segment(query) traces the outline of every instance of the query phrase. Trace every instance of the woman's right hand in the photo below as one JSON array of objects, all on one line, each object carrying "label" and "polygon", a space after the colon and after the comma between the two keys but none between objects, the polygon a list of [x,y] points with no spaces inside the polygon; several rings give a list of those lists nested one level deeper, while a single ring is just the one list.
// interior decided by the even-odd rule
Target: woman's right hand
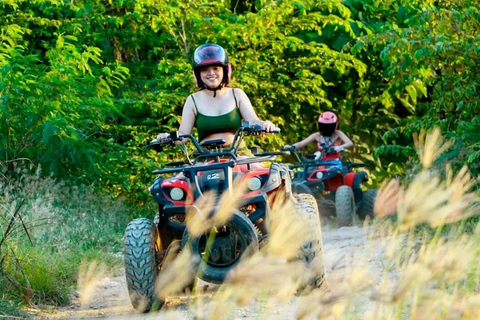
[{"label": "woman's right hand", "polygon": [[157,136],[156,140],[161,143],[162,142],[164,142],[170,138],[170,134],[168,133],[161,133]]}]

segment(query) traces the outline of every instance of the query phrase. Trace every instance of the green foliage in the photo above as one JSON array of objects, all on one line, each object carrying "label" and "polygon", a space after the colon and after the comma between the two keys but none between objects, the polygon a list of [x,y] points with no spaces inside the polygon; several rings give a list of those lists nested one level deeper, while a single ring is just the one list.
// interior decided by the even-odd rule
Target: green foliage
[{"label": "green foliage", "polygon": [[0,93],[1,98],[0,111],[0,149],[5,166],[9,167],[13,161],[20,159],[30,159],[34,164],[42,166],[47,173],[51,173],[60,178],[73,178],[80,179],[88,173],[96,170],[97,160],[102,146],[95,138],[102,135],[106,122],[118,113],[112,101],[111,87],[119,85],[128,74],[128,69],[118,64],[93,70],[92,66],[102,64],[99,48],[76,44],[78,40],[74,35],[55,34],[52,40],[51,47],[47,47],[43,54],[35,53],[39,48],[29,48],[28,34],[33,31],[15,24],[2,27],[0,45],[0,64],[1,68]]},{"label": "green foliage", "polygon": [[9,301],[6,298],[2,293],[2,289],[4,285],[0,279],[0,317],[5,317],[6,319],[10,318],[17,319],[28,319],[32,317],[28,314],[18,309],[22,306],[18,303],[13,303]]},{"label": "green foliage", "polygon": [[[466,0],[444,2],[416,1],[386,1],[376,2],[374,6],[367,1],[356,1],[357,5],[364,4],[371,10],[377,22],[363,20],[374,27],[374,32],[361,40],[360,50],[380,52],[381,70],[388,93],[384,92],[377,96],[390,97],[383,105],[395,105],[395,109],[402,111],[395,127],[389,131],[394,135],[384,135],[383,140],[388,145],[396,145],[408,148],[411,143],[410,134],[422,128],[441,127],[445,136],[454,138],[456,142],[456,149],[447,156],[457,168],[467,162],[475,176],[480,173],[478,166],[475,162],[479,129],[478,124],[478,99],[475,95],[480,84],[478,70],[480,48],[478,44],[479,37],[475,31],[478,27],[479,11],[473,6],[474,2]],[[377,152],[388,161],[396,161],[382,151],[390,152],[392,148],[385,148]]]}]

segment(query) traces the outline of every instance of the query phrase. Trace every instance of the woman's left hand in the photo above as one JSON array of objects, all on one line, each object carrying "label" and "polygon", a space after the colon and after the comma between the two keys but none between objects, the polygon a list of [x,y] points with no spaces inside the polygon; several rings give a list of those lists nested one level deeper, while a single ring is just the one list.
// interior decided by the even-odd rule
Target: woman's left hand
[{"label": "woman's left hand", "polygon": [[275,130],[275,126],[272,122],[267,120],[268,121],[260,121],[260,123],[259,123],[266,132],[273,132],[274,128]]}]

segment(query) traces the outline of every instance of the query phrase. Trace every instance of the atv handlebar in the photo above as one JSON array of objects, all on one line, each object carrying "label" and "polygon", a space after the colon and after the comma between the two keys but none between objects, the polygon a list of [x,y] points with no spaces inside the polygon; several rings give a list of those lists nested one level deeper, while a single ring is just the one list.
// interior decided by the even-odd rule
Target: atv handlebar
[{"label": "atv handlebar", "polygon": [[[321,143],[320,146],[323,150],[324,155],[325,154],[329,154],[338,152],[338,151],[335,150],[335,147],[329,146],[325,143]],[[344,148],[341,148],[341,150],[339,152],[343,152],[344,150]]]},{"label": "atv handlebar", "polygon": [[296,151],[296,147],[293,145],[289,145],[291,146],[286,147],[288,146],[284,146],[282,149],[282,150],[290,152],[294,152]]},{"label": "atv handlebar", "polygon": [[322,159],[323,155],[327,155],[332,153],[343,152],[345,148],[343,148],[339,151],[335,150],[335,148],[327,145],[328,144],[323,143],[319,145],[321,146],[323,150],[319,151],[314,154],[306,154],[299,150],[293,145],[283,147],[282,150],[292,152],[294,153],[299,161],[300,162],[307,161],[311,161],[313,160],[318,161]]},{"label": "atv handlebar", "polygon": [[[165,139],[158,140],[156,139],[152,140],[146,147],[154,148],[157,151],[162,151],[165,145],[175,145],[175,141],[183,141],[184,139],[188,139],[193,143],[198,154],[197,158],[209,158],[221,156],[228,156],[231,158],[236,160],[236,154],[245,135],[261,135],[265,133],[279,133],[281,128],[276,128],[272,131],[268,131],[256,124],[250,125],[248,121],[242,121],[241,125],[235,133],[232,143],[229,147],[224,147],[225,141],[221,139],[204,141],[200,143],[192,134],[179,134],[179,132],[170,132]],[[270,156],[275,155],[272,153],[270,154],[262,154],[262,156]],[[185,147],[184,150],[188,159],[188,154]]]}]

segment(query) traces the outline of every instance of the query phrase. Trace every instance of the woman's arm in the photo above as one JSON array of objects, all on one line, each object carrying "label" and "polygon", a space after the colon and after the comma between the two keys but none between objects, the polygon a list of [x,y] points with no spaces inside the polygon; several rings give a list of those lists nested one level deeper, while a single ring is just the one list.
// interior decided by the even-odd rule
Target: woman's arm
[{"label": "woman's arm", "polygon": [[[193,101],[190,97],[186,99],[182,112],[181,124],[178,130],[179,134],[191,134],[195,123],[196,117],[196,113],[194,107]],[[169,137],[169,133],[160,133],[156,139],[160,141]],[[184,141],[175,141],[175,144],[180,145]]]},{"label": "woman's arm", "polygon": [[342,141],[342,145],[338,146],[335,147],[336,151],[340,151],[342,149],[348,148],[353,146],[353,143],[342,131],[338,130],[335,133],[340,140]]},{"label": "woman's arm", "polygon": [[196,114],[194,106],[193,100],[190,95],[186,100],[183,108],[181,121],[179,129],[179,133],[182,134],[191,134],[195,123],[196,118]]},{"label": "woman's arm", "polygon": [[264,121],[259,119],[252,105],[250,100],[243,90],[238,88],[234,88],[235,95],[237,99],[239,109],[243,119],[247,121],[251,124],[256,124],[262,126],[266,131],[271,132],[276,127],[273,123],[269,121]]}]

